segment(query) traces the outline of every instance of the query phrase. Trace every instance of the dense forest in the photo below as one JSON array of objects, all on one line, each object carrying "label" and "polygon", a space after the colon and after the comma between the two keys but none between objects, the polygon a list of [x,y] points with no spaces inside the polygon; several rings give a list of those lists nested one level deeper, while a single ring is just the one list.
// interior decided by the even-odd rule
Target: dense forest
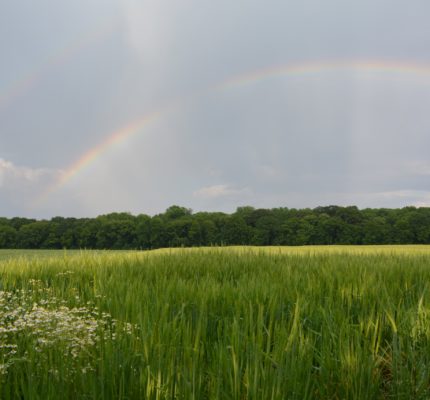
[{"label": "dense forest", "polygon": [[286,208],[258,209],[251,207],[240,207],[232,214],[217,212],[202,212],[194,213],[189,209],[173,205],[163,213],[151,217],[143,214],[135,216],[128,213],[113,213],[95,218],[70,218],[56,217],[49,220],[38,220],[22,218],[0,218],[0,248],[39,249],[150,249],[167,247],[224,245],[306,245],[329,244],[430,244],[430,208],[407,207],[400,209],[359,209],[353,206],[349,207],[328,206],[311,209],[290,209]]}]

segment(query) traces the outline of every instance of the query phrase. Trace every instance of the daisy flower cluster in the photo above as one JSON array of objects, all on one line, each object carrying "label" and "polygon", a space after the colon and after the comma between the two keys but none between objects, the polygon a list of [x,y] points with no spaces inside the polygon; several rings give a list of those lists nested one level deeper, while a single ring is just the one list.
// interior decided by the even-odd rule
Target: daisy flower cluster
[{"label": "daisy flower cluster", "polygon": [[78,307],[68,307],[65,301],[54,297],[50,288],[44,287],[41,281],[31,280],[31,288],[12,291],[0,291],[0,375],[6,375],[13,366],[20,362],[30,362],[36,368],[50,366],[50,372],[55,375],[58,371],[55,367],[56,363],[61,362],[70,376],[79,370],[84,373],[93,370],[95,361],[97,357],[97,346],[101,341],[116,340],[118,331],[131,335],[135,326],[129,324],[121,324],[120,329],[118,322],[107,313],[101,311],[90,302]]}]

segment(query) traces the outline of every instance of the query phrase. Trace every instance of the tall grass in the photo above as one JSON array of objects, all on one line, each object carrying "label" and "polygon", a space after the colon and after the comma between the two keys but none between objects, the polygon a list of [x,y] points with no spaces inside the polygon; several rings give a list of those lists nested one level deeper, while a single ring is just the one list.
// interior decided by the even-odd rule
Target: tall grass
[{"label": "tall grass", "polygon": [[430,399],[430,248],[415,246],[411,248],[392,247],[374,248],[345,247],[286,249],[237,248],[118,253],[101,252],[53,253],[51,257],[5,257],[0,264],[2,299],[0,305],[0,399],[356,399]]}]

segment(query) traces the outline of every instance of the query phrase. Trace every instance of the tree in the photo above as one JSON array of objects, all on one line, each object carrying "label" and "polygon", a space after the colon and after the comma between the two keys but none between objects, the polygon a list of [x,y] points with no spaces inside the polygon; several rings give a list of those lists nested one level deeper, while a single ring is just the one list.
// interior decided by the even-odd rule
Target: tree
[{"label": "tree", "polygon": [[216,240],[215,235],[216,227],[214,222],[210,219],[205,219],[209,216],[201,215],[193,219],[189,231],[189,238],[191,246],[206,246],[214,244]]},{"label": "tree", "polygon": [[360,210],[356,207],[329,206],[312,209],[290,209],[286,208],[264,209],[256,209],[250,206],[240,207],[231,215],[219,212],[201,212],[193,214],[191,209],[175,205],[170,207],[163,213],[152,217],[143,214],[136,217],[127,212],[106,214],[93,219],[87,218],[78,219],[72,218],[54,217],[50,221],[21,218],[0,218],[0,248],[30,248],[145,249],[175,246],[240,245],[294,245],[317,244],[347,244],[430,243],[430,208],[405,207],[401,209],[370,209]]},{"label": "tree", "polygon": [[12,227],[5,224],[1,224],[0,227],[0,248],[5,249],[15,248],[17,244],[17,230]]},{"label": "tree", "polygon": [[368,220],[364,224],[364,231],[363,244],[386,244],[390,243],[390,230],[385,218],[381,216],[377,216],[373,218]]},{"label": "tree", "polygon": [[192,210],[184,207],[176,206],[178,205],[174,205],[165,210],[164,217],[169,220],[172,220],[192,215]]},{"label": "tree", "polygon": [[255,227],[253,233],[252,244],[259,245],[273,245],[277,243],[280,235],[281,229],[281,222],[272,213],[267,213],[262,215],[254,221]]},{"label": "tree", "polygon": [[225,244],[232,245],[245,245],[250,243],[252,232],[242,217],[236,215],[232,215],[226,221],[224,233]]},{"label": "tree", "polygon": [[29,249],[37,249],[44,248],[43,245],[49,234],[49,230],[50,226],[48,221],[38,221],[22,226],[18,232],[18,239],[20,248]]},{"label": "tree", "polygon": [[151,249],[151,218],[147,215],[142,214],[136,217],[136,230],[135,228],[136,235],[136,240],[137,248],[144,249]]}]

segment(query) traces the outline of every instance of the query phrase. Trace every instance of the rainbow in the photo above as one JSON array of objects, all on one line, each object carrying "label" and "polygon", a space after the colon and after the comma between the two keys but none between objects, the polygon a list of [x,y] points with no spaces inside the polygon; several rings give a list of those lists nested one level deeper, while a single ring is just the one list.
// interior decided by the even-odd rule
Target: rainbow
[{"label": "rainbow", "polygon": [[65,64],[69,60],[84,49],[103,39],[110,34],[116,29],[115,23],[109,22],[90,32],[80,36],[72,41],[67,45],[58,50],[53,53],[41,64],[14,81],[5,89],[0,94],[0,107],[4,106],[12,100],[27,91],[39,81],[51,68]]},{"label": "rainbow", "polygon": [[[344,71],[349,72],[370,72],[378,75],[387,74],[397,79],[399,74],[417,77],[423,82],[430,83],[430,65],[423,64],[387,61],[344,61],[326,61],[308,62],[269,67],[244,73],[234,77],[226,79],[204,90],[199,91],[183,99],[194,101],[215,93],[219,93],[239,87],[254,84],[265,80],[284,76],[289,77],[315,75],[330,72]],[[112,133],[101,143],[84,154],[63,173],[60,179],[44,194],[49,194],[63,186],[109,149],[139,133],[151,122],[164,116],[181,104],[181,99],[173,101],[171,106],[162,108],[139,119]]]},{"label": "rainbow", "polygon": [[424,64],[389,61],[356,61],[340,60],[338,61],[324,61],[300,63],[277,66],[270,66],[265,68],[244,73],[224,81],[216,86],[216,90],[220,91],[237,87],[251,85],[264,80],[285,76],[289,77],[300,76],[313,75],[330,72],[348,72],[352,73],[357,72],[361,73],[366,72],[373,73],[377,75],[385,74],[389,74],[394,77],[400,74],[419,77],[421,81],[424,77],[430,84],[430,65]]},{"label": "rainbow", "polygon": [[59,189],[72,179],[76,174],[90,165],[109,149],[138,133],[147,126],[153,122],[154,122],[163,114],[163,110],[158,110],[130,123],[127,125],[113,132],[103,141],[85,153],[64,171],[60,175],[59,179],[52,185],[47,188],[35,202],[38,204],[46,198],[50,194]]},{"label": "rainbow", "polygon": [[141,130],[157,118],[161,114],[158,112],[146,116],[139,120],[135,121],[113,133],[97,146],[86,153],[67,169],[57,184],[61,186],[68,182],[72,178],[81,170],[89,165],[107,150],[124,141]]}]

